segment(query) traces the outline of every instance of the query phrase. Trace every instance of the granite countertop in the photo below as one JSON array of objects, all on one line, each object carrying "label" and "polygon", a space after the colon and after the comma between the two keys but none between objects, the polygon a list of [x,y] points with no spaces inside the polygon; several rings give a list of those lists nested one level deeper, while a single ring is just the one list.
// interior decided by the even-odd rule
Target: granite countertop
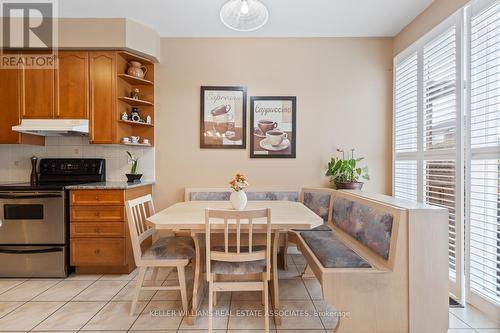
[{"label": "granite countertop", "polygon": [[142,181],[137,183],[117,182],[100,182],[81,184],[75,185],[71,185],[64,187],[67,189],[72,190],[99,189],[129,189],[149,185],[153,185],[156,181]]}]

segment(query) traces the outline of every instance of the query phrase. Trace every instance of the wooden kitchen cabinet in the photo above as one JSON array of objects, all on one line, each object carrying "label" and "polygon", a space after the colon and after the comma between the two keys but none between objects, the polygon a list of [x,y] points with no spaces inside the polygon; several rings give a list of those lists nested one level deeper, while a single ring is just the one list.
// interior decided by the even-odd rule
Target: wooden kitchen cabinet
[{"label": "wooden kitchen cabinet", "polygon": [[90,126],[89,141],[93,143],[108,144],[117,143],[115,139],[115,135],[118,118],[116,114],[116,105],[117,101],[116,92],[116,52],[96,52],[89,52],[90,96]]},{"label": "wooden kitchen cabinet", "polygon": [[[57,67],[53,69],[43,69],[25,68],[0,70],[0,95],[2,104],[8,112],[0,113],[0,144],[14,144],[18,143],[35,144],[44,144],[45,138],[11,132],[11,127],[19,124],[22,119],[89,119],[89,143],[94,144],[121,144],[123,137],[138,136],[142,139],[148,139],[149,143],[140,146],[154,145],[154,123],[155,119],[154,98],[155,93],[154,78],[154,63],[150,60],[126,51],[95,51],[82,50],[78,51],[59,51]],[[126,74],[130,61],[138,61],[148,69],[145,78],[139,78]],[[137,122],[120,119],[124,112],[130,113],[132,106],[138,106],[143,122]],[[140,99],[133,99],[129,96],[134,89],[139,89]],[[15,51],[14,53],[31,54],[31,51]],[[152,120],[150,124],[143,121],[148,117]]]},{"label": "wooden kitchen cabinet", "polygon": [[55,69],[36,69],[21,67],[21,82],[20,86],[21,94],[21,117],[24,119],[50,119],[54,117],[55,103],[54,99],[55,93]]},{"label": "wooden kitchen cabinet", "polygon": [[55,104],[55,118],[64,119],[89,119],[89,52],[60,51],[58,54],[58,66],[55,73],[56,77]]},{"label": "wooden kitchen cabinet", "polygon": [[2,104],[2,108],[6,111],[2,113],[2,121],[0,121],[0,143],[5,144],[19,143],[19,133],[15,132],[11,130],[12,126],[18,125],[20,122],[20,96],[19,92],[20,78],[20,70],[12,69],[0,69],[0,100]]},{"label": "wooden kitchen cabinet", "polygon": [[21,69],[12,69],[0,68],[0,100],[5,111],[1,113],[0,124],[0,144],[26,144],[43,145],[45,141],[43,137],[31,135],[21,134],[12,130],[12,126],[19,125],[21,120],[21,91],[20,87],[22,74]]},{"label": "wooden kitchen cabinet", "polygon": [[147,185],[139,187],[121,190],[111,189],[86,189],[70,191],[70,264],[76,268],[77,273],[88,273],[95,274],[114,273],[129,274],[135,267],[125,210],[125,201],[152,193],[152,185]]}]

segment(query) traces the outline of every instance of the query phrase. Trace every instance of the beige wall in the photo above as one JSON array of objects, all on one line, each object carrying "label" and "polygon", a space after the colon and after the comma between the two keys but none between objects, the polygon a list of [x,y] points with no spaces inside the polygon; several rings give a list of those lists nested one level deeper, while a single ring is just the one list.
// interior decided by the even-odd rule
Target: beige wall
[{"label": "beige wall", "polygon": [[434,0],[434,2],[399,33],[394,39],[394,55],[398,54],[429,31],[455,12],[467,4],[471,0]]},{"label": "beige wall", "polygon": [[[324,175],[326,164],[336,147],[356,148],[358,154],[366,157],[372,179],[366,185],[367,190],[390,194],[391,182],[391,131],[392,39],[386,38],[237,39],[161,39],[161,58],[158,70],[159,84],[157,88],[156,137],[156,175],[155,198],[159,209],[182,199],[184,187],[206,186],[225,187],[235,172],[244,172],[253,186],[281,186],[328,185],[328,180]],[[249,147],[245,150],[203,150],[199,148],[200,85],[247,85],[249,95],[297,95],[297,159],[249,159]]]}]

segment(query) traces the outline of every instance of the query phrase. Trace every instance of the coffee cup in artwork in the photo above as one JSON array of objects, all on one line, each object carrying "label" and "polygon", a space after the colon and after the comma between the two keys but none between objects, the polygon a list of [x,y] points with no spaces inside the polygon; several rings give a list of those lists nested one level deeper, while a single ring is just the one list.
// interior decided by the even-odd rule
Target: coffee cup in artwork
[{"label": "coffee cup in artwork", "polygon": [[268,143],[275,147],[281,145],[284,140],[287,139],[287,133],[284,132],[279,130],[269,130],[271,131],[267,131],[266,136]]},{"label": "coffee cup in artwork", "polygon": [[230,105],[223,105],[216,108],[211,111],[212,117],[213,127],[214,131],[220,134],[224,134],[228,131],[230,124],[234,119],[234,114],[230,113],[231,107]]},{"label": "coffee cup in artwork", "polygon": [[264,135],[265,134],[269,131],[275,129],[278,125],[277,123],[270,120],[259,120],[258,122],[258,126]]}]

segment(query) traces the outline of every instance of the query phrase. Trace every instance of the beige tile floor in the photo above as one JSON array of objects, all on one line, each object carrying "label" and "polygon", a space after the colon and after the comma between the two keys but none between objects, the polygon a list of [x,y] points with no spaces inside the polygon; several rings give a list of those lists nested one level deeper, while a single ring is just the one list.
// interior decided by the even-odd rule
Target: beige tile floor
[{"label": "beige tile floor", "polygon": [[[189,326],[183,316],[179,314],[181,307],[180,297],[177,292],[165,291],[157,292],[151,291],[143,292],[135,315],[129,316],[130,303],[137,271],[127,275],[73,275],[65,279],[0,279],[0,332],[86,332],[90,333],[103,332],[157,332],[175,333],[206,332],[208,322],[206,316],[200,316],[194,326]],[[218,315],[214,321],[214,332],[255,333],[263,331],[264,320],[260,313],[262,307],[259,292],[233,292],[219,294],[216,310]],[[280,295],[282,309],[303,313],[323,312],[329,308],[322,300],[320,284],[314,279],[302,279],[298,276],[306,263],[301,255],[290,255],[288,271],[280,271]],[[469,307],[465,309],[450,309],[449,321],[450,327],[449,333],[500,333],[500,323],[496,323],[474,308]],[[336,324],[336,318],[328,316],[305,317],[298,315],[283,318],[282,325],[278,327],[271,321],[272,331],[278,333],[295,332],[308,333],[331,332]],[[160,270],[158,283],[175,285],[176,271]],[[201,311],[207,311],[208,306],[205,298]],[[193,275],[189,270],[188,279]]]}]

